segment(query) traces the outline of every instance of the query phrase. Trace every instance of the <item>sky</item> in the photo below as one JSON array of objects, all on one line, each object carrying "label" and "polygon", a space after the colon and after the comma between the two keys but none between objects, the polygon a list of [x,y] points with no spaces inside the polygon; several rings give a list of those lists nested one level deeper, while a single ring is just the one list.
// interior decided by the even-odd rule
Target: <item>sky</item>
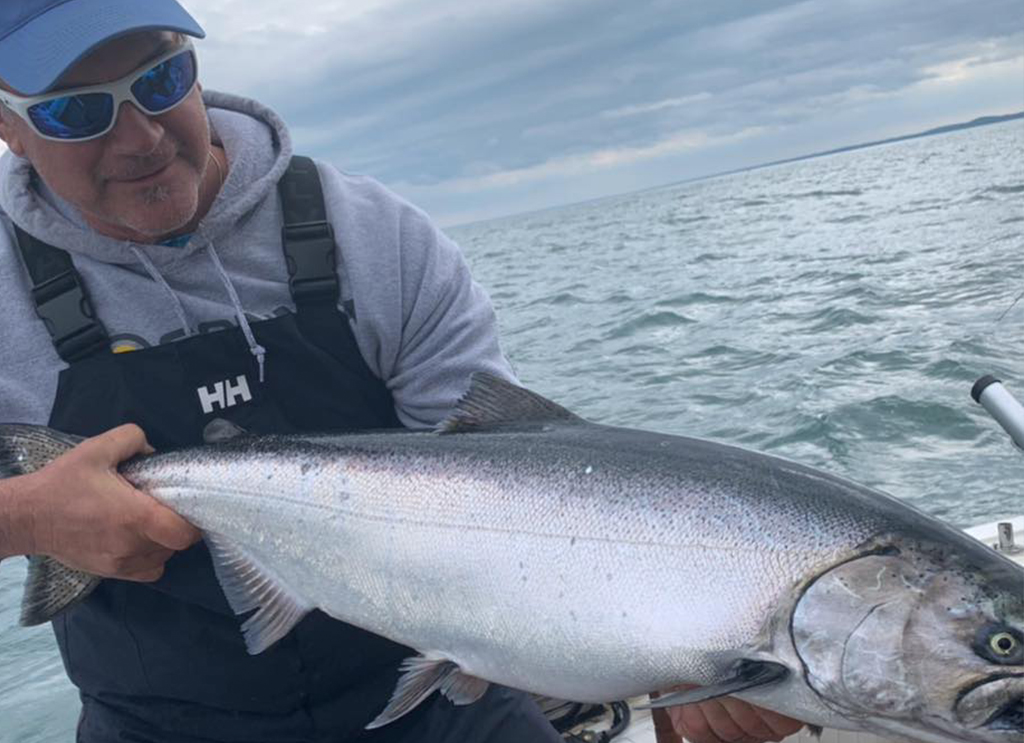
[{"label": "sky", "polygon": [[199,45],[201,73],[205,86],[255,97],[281,114],[291,127],[296,151],[326,160],[344,171],[371,175],[432,214],[446,226],[616,194],[994,114],[1024,111],[1024,0],[486,0],[301,0],[290,5],[274,0],[181,0],[209,33]]},{"label": "sky", "polygon": [[209,33],[199,48],[206,86],[254,96],[280,113],[291,126],[296,150],[326,160],[346,171],[371,175],[449,225],[591,199],[994,114],[1024,110],[1024,2],[1020,0],[498,0],[303,0],[290,15],[280,2],[268,0],[182,0]]}]

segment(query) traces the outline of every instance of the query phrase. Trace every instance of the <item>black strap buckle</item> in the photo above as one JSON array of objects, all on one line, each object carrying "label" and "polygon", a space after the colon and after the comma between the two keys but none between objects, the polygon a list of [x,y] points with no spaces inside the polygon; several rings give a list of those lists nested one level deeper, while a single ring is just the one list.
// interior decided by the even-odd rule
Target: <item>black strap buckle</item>
[{"label": "black strap buckle", "polygon": [[292,296],[297,305],[319,302],[336,302],[339,295],[339,282],[336,271],[336,247],[332,225],[326,221],[286,224],[282,228],[282,236]]},{"label": "black strap buckle", "polygon": [[59,356],[69,363],[92,355],[106,348],[108,343],[106,331],[96,317],[92,307],[73,271],[66,271],[31,289],[37,314],[41,318],[52,338]]}]

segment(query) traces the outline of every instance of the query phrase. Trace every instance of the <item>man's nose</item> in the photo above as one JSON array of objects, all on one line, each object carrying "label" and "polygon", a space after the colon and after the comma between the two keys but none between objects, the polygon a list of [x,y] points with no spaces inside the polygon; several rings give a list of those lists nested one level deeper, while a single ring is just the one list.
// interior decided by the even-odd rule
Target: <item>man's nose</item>
[{"label": "man's nose", "polygon": [[120,106],[115,124],[107,136],[113,148],[117,154],[131,155],[143,155],[148,154],[156,148],[164,136],[165,129],[155,117],[151,117],[141,111],[131,101],[125,101]]}]

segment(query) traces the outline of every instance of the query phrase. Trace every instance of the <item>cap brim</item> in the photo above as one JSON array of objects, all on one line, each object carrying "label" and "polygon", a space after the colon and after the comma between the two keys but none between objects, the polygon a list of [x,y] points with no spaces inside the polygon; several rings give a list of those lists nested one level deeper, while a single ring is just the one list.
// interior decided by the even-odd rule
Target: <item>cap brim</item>
[{"label": "cap brim", "polygon": [[106,0],[101,4],[71,0],[54,7],[10,34],[0,42],[0,77],[13,89],[25,95],[37,95],[50,89],[67,69],[97,46],[108,40],[134,31],[167,30],[202,38],[206,35],[195,20],[174,0]]}]

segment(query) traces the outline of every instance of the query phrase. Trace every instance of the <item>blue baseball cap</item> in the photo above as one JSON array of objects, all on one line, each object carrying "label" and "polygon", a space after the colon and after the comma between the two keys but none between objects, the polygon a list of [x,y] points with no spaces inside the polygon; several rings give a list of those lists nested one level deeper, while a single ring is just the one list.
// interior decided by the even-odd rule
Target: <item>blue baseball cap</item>
[{"label": "blue baseball cap", "polygon": [[157,30],[175,31],[201,38],[205,36],[205,32],[180,4],[174,0],[0,0],[0,78],[17,91],[26,95],[36,95],[48,91],[66,70],[96,47],[116,37],[136,31]]}]

